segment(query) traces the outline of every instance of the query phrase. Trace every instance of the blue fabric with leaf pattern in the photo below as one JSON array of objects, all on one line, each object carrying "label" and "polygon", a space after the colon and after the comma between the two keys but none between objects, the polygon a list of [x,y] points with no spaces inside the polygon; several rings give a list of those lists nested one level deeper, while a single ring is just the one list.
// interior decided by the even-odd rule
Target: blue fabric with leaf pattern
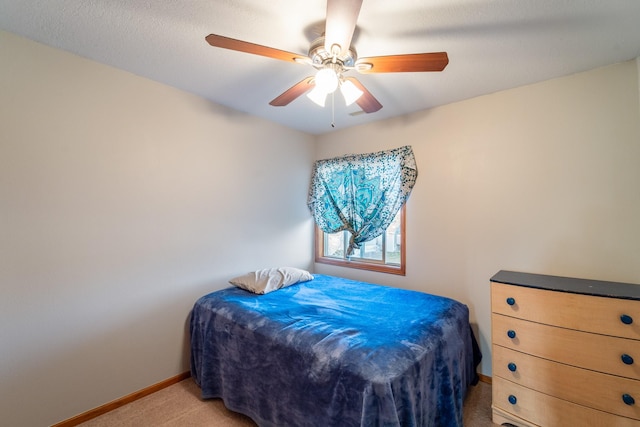
[{"label": "blue fabric with leaf pattern", "polygon": [[314,166],[308,200],[308,206],[318,227],[327,234],[345,230],[351,233],[350,243],[347,252],[348,256],[363,243],[379,236],[385,231],[409,196],[417,178],[417,167],[411,146],[405,146],[398,148],[374,153],[351,155],[317,161]]}]

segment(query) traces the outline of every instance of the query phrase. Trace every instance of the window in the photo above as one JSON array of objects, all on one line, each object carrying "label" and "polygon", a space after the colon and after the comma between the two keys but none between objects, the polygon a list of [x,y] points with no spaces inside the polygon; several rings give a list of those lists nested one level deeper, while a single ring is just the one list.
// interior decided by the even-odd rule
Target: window
[{"label": "window", "polygon": [[334,265],[402,275],[405,275],[405,206],[403,206],[396,215],[392,223],[387,227],[386,232],[374,239],[361,244],[359,249],[355,249],[351,257],[346,257],[347,248],[349,243],[350,235],[346,230],[335,233],[325,233],[316,226],[316,262]]},{"label": "window", "polygon": [[357,154],[315,161],[307,203],[316,224],[316,262],[405,275],[405,204],[417,179],[417,169],[413,152],[409,146],[373,153]]}]

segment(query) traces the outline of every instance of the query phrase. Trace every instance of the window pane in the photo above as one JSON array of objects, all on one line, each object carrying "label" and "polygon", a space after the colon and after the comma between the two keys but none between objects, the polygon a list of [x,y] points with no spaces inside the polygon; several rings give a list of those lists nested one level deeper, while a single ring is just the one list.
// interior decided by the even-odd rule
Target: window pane
[{"label": "window pane", "polygon": [[401,260],[401,243],[402,239],[401,232],[401,219],[400,212],[395,216],[394,220],[386,230],[386,264],[400,264]]},{"label": "window pane", "polygon": [[372,240],[362,243],[360,249],[353,252],[352,258],[358,258],[375,260],[382,261],[382,257],[383,241],[382,236],[378,236],[378,237]]},{"label": "window pane", "polygon": [[371,241],[362,243],[360,249],[355,250],[351,257],[346,257],[346,251],[350,237],[347,231],[330,234],[324,233],[316,226],[316,262],[352,268],[362,269],[380,272],[405,275],[405,258],[403,252],[405,228],[403,224],[405,220],[405,206],[403,206],[383,235]]},{"label": "window pane", "polygon": [[340,258],[344,258],[345,249],[344,238],[344,232],[339,232],[331,234],[324,233],[324,256]]}]

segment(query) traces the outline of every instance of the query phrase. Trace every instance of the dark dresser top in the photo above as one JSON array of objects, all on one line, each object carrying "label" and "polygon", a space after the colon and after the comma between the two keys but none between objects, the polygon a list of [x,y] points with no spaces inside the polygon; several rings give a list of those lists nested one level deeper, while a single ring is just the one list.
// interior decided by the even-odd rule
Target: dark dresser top
[{"label": "dark dresser top", "polygon": [[640,300],[640,285],[628,283],[613,282],[585,279],[556,276],[501,270],[490,279],[493,282],[555,291],[575,293],[606,297],[627,299]]}]

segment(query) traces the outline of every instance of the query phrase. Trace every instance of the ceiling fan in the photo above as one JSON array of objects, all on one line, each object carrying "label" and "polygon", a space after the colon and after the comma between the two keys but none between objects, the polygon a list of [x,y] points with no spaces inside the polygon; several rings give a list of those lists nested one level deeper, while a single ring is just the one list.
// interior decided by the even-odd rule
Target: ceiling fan
[{"label": "ceiling fan", "polygon": [[372,73],[413,72],[442,71],[448,64],[447,52],[422,53],[358,58],[355,49],[350,45],[363,0],[327,0],[325,34],[312,42],[307,56],[213,34],[207,36],[206,41],[212,46],[258,55],[280,60],[310,65],[317,69],[315,76],[310,76],[297,83],[270,102],[271,106],[285,106],[300,96],[310,91],[307,96],[317,104],[324,106],[327,95],[340,88],[347,106],[354,102],[366,113],[372,113],[381,109],[383,105],[354,77],[346,77],[345,74],[352,70],[365,74]]}]

